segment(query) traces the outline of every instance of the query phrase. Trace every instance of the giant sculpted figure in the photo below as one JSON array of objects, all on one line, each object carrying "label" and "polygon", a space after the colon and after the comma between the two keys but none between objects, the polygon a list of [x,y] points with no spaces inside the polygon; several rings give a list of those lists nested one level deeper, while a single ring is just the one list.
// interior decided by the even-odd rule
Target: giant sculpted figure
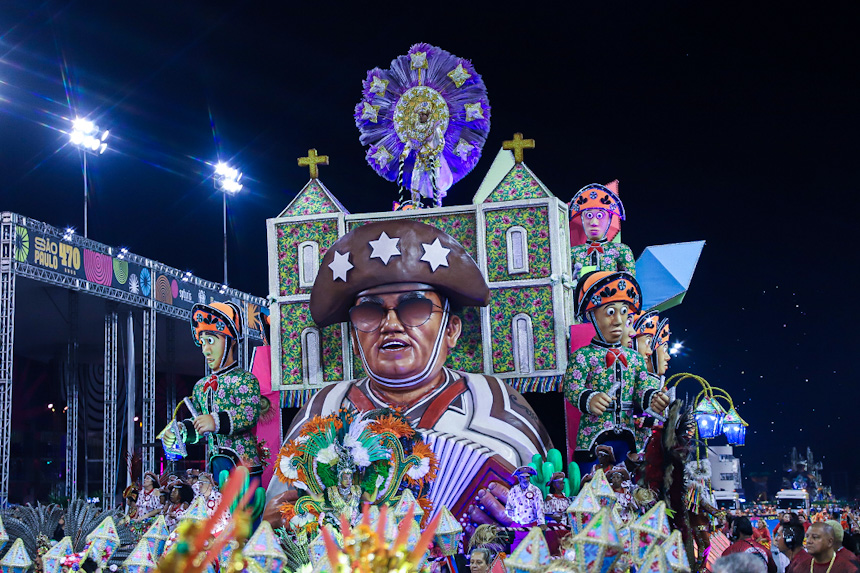
[{"label": "giant sculpted figure", "polygon": [[595,271],[582,277],[576,287],[575,295],[577,318],[592,323],[595,329],[595,337],[588,346],[578,349],[571,358],[565,378],[564,396],[582,413],[577,436],[575,458],[583,467],[584,472],[589,470],[595,458],[596,446],[606,444],[612,447],[620,459],[628,453],[641,451],[644,444],[645,433],[636,431],[633,413],[647,411],[660,414],[668,404],[659,378],[649,376],[644,358],[638,353],[622,345],[621,341],[629,313],[638,311],[641,304],[641,290],[635,278],[628,272]]},{"label": "giant sculpted figure", "polygon": [[[448,355],[457,343],[463,325],[455,310],[464,306],[486,306],[490,290],[474,260],[455,239],[434,227],[404,218],[361,225],[339,239],[326,253],[311,293],[310,308],[314,321],[321,327],[342,322],[349,322],[353,345],[368,377],[330,385],[317,392],[297,415],[285,435],[285,442],[296,438],[302,425],[315,416],[332,414],[342,408],[366,411],[382,408],[398,408],[438,455],[440,467],[430,493],[435,507],[444,504],[460,519],[477,493],[493,481],[507,482],[514,469],[529,462],[534,454],[544,454],[551,445],[548,434],[529,405],[518,392],[495,377],[456,371],[456,364],[446,365]],[[281,481],[271,481],[265,518],[275,524],[280,524],[279,505],[292,494]]]},{"label": "giant sculpted figure", "polygon": [[258,452],[258,444],[255,432],[261,409],[261,402],[259,382],[253,374],[240,368],[236,357],[238,344],[242,339],[241,311],[231,302],[214,302],[210,304],[194,304],[191,313],[192,334],[196,344],[200,347],[212,374],[199,380],[193,388],[192,404],[195,410],[192,417],[183,421],[179,427],[182,441],[192,444],[205,439],[209,449],[209,469],[215,476],[238,465],[248,466],[251,476],[261,476],[263,468]]}]

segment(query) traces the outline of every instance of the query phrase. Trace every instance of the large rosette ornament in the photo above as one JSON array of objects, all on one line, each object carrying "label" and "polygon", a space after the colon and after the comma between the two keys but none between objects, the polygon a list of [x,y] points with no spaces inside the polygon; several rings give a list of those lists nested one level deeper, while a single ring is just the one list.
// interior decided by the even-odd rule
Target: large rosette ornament
[{"label": "large rosette ornament", "polygon": [[362,144],[368,146],[366,156],[369,164],[379,175],[390,181],[396,181],[400,189],[400,197],[394,208],[420,207],[424,198],[439,207],[451,185],[469,173],[477,163],[490,127],[490,108],[484,83],[469,61],[426,43],[412,45],[408,53],[395,58],[387,71],[376,68],[369,71],[363,83],[362,100],[357,104],[354,115]]}]

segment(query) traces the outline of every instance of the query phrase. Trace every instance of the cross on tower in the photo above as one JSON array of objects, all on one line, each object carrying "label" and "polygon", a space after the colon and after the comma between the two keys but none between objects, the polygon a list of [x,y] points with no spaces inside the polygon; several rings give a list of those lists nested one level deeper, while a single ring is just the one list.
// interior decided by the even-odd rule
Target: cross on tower
[{"label": "cross on tower", "polygon": [[524,158],[523,149],[535,149],[535,139],[523,139],[522,133],[515,133],[513,140],[508,140],[503,142],[503,149],[508,150],[513,150],[516,165],[522,163]]},{"label": "cross on tower", "polygon": [[309,166],[310,174],[311,179],[319,179],[319,173],[318,164],[329,165],[329,158],[327,155],[317,156],[317,149],[308,149],[308,157],[302,157],[298,158],[298,166]]}]

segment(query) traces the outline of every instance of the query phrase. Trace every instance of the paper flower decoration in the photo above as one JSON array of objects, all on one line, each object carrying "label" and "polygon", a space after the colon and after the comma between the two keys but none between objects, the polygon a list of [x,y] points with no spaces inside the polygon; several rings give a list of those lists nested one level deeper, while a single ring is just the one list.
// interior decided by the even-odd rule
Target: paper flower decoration
[{"label": "paper flower decoration", "polygon": [[47,572],[56,571],[60,571],[60,565],[62,560],[74,552],[70,536],[65,536],[57,544],[52,547],[42,556],[43,570]]},{"label": "paper flower decoration", "polygon": [[27,552],[22,539],[18,538],[0,562],[0,569],[5,573],[26,573],[32,565],[32,561]]},{"label": "paper flower decoration", "polygon": [[156,560],[163,554],[166,541],[170,533],[166,525],[165,519],[162,515],[158,515],[155,520],[142,537],[147,541],[151,555]]},{"label": "paper flower decoration", "polygon": [[646,552],[655,544],[659,544],[668,538],[671,532],[666,513],[666,502],[660,501],[629,526],[633,534],[631,552],[634,563],[642,563]]},{"label": "paper flower decoration", "polygon": [[590,483],[593,494],[601,506],[611,508],[615,505],[617,498],[602,469],[598,469],[594,474],[593,478]]},{"label": "paper flower decoration", "polygon": [[654,544],[646,553],[640,566],[637,570],[637,573],[668,573],[671,571],[667,562],[665,554],[660,545]]},{"label": "paper flower decoration", "polygon": [[155,569],[156,565],[153,557],[149,549],[149,544],[147,540],[142,538],[123,563],[126,573],[152,573]]},{"label": "paper flower decoration", "polygon": [[456,554],[463,529],[461,525],[445,506],[441,505],[439,509],[440,520],[434,540],[436,544],[441,550],[444,555],[449,556]]},{"label": "paper flower decoration", "polygon": [[411,490],[407,488],[403,492],[400,499],[394,507],[393,514],[397,519],[398,521],[402,520],[414,505],[413,517],[419,524],[424,515],[424,511],[417,502]]},{"label": "paper flower decoration", "polygon": [[269,523],[264,520],[248,541],[244,549],[244,555],[249,559],[255,561],[262,567],[264,571],[282,571],[286,564],[287,558]]},{"label": "paper flower decoration", "polygon": [[667,562],[670,568],[673,573],[691,573],[691,568],[680,531],[674,530],[669,536],[661,545]]},{"label": "paper flower decoration", "polygon": [[550,562],[550,555],[547,543],[540,528],[534,526],[525,538],[504,562],[508,569],[509,573],[537,573],[542,570],[544,566]]},{"label": "paper flower decoration", "polygon": [[603,508],[598,514],[593,517],[581,532],[574,537],[575,553],[575,564],[585,573],[608,573],[617,562],[623,551],[623,542],[620,538],[611,516],[610,510]]},{"label": "paper flower decoration", "polygon": [[586,482],[580,491],[566,511],[570,518],[571,527],[573,533],[579,533],[593,516],[598,513],[601,508],[597,500],[593,494],[590,482]]}]

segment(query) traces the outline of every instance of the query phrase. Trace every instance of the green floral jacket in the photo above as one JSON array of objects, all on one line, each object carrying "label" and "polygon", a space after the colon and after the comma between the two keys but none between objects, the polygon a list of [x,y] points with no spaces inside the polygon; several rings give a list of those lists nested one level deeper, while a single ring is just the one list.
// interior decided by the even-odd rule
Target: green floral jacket
[{"label": "green floral jacket", "polygon": [[[259,383],[254,374],[235,366],[227,370],[198,380],[193,389],[192,401],[199,415],[212,414],[216,424],[216,431],[205,436],[212,454],[220,450],[230,450],[240,460],[252,468],[261,464],[258,454],[255,432],[261,409],[261,395]],[[190,443],[197,443],[201,437],[194,429],[192,419],[182,421],[186,430],[185,442]]]},{"label": "green floral jacket", "polygon": [[572,267],[579,263],[584,267],[595,266],[600,271],[626,271],[636,276],[635,260],[632,250],[625,244],[612,242],[604,239],[599,241],[589,241],[584,244],[575,246],[571,249]]},{"label": "green floral jacket", "polygon": [[[582,412],[576,446],[576,451],[591,451],[595,445],[611,439],[619,439],[621,434],[628,432],[633,439],[638,451],[643,447],[646,434],[636,429],[633,420],[634,411],[641,412],[648,407],[653,396],[661,387],[659,379],[649,376],[644,358],[637,352],[627,348],[606,344],[593,340],[591,344],[576,351],[571,358],[563,381],[565,398]],[[590,414],[588,408],[591,397],[600,392],[608,393],[615,402],[601,415]],[[616,353],[615,357],[609,358],[609,353]]]}]

